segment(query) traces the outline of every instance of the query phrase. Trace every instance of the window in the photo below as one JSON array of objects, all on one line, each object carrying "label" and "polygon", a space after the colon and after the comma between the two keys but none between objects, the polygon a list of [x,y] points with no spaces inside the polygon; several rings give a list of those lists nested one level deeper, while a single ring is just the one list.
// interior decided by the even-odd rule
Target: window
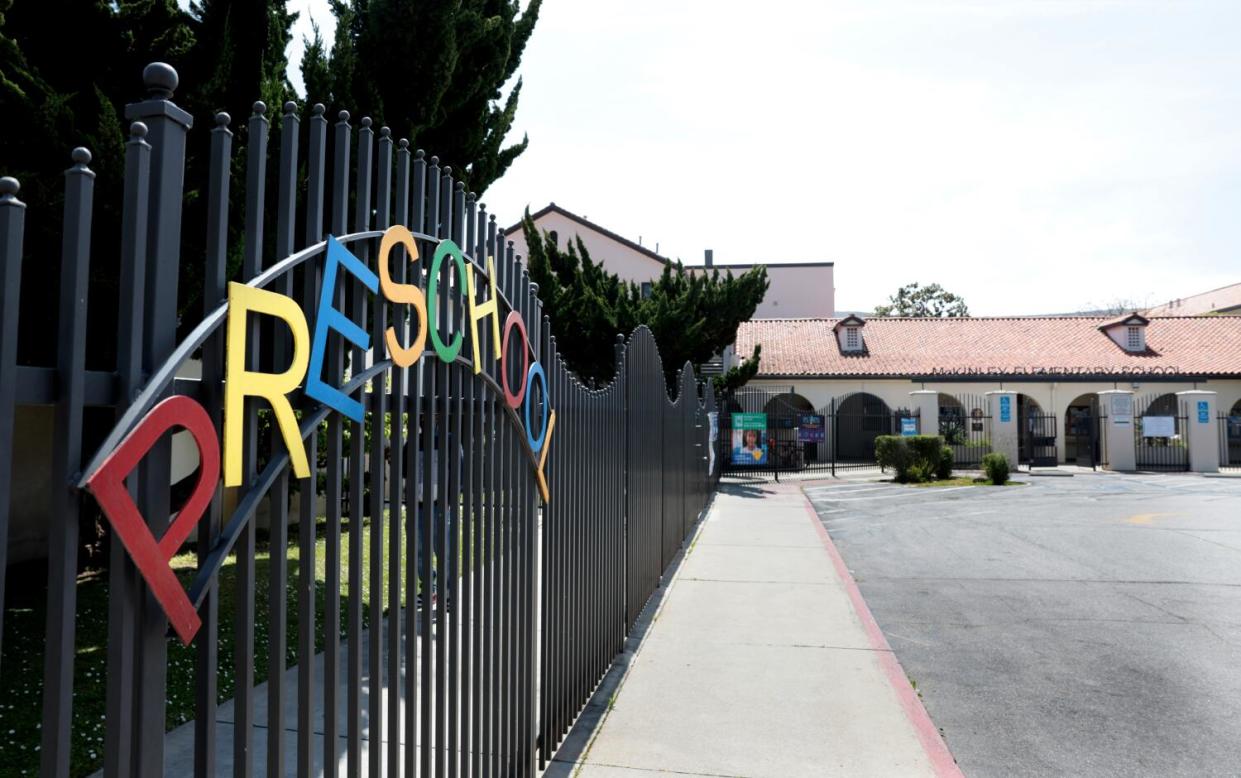
[{"label": "window", "polygon": [[1139,351],[1143,349],[1141,328],[1137,326],[1129,326],[1127,329],[1127,349],[1130,351]]},{"label": "window", "polygon": [[652,293],[652,282],[642,282],[640,286],[641,299],[646,299],[650,297]]},{"label": "window", "polygon": [[858,329],[857,327],[848,327],[846,330],[846,350],[860,350],[860,341]]}]

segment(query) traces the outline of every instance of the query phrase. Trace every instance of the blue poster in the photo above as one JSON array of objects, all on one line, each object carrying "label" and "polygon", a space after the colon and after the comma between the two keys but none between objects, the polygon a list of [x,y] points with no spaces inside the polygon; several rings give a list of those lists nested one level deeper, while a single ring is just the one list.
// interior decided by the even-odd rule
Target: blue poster
[{"label": "blue poster", "polygon": [[1000,409],[1000,423],[1011,423],[1011,395],[1001,395],[999,399]]},{"label": "blue poster", "polygon": [[1209,406],[1208,401],[1201,400],[1197,402],[1198,418],[1199,423],[1205,424],[1209,422]]},{"label": "blue poster", "polygon": [[825,420],[824,416],[815,414],[805,414],[800,416],[797,434],[798,442],[823,442],[825,439]]},{"label": "blue poster", "polygon": [[917,420],[914,418],[905,417],[907,418],[901,418],[901,436],[913,436],[917,435]]}]

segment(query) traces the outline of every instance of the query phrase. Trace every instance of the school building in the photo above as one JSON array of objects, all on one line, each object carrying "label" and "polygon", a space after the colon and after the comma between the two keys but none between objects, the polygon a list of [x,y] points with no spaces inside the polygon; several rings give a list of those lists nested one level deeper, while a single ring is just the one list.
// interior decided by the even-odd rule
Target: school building
[{"label": "school building", "polygon": [[863,318],[858,316],[753,320],[740,326],[734,354],[747,355],[757,343],[763,346],[758,376],[746,388],[765,391],[773,414],[797,408],[831,421],[834,413],[865,418],[870,437],[898,431],[900,425],[882,420],[917,414],[923,434],[960,431],[963,451],[1001,450],[1020,461],[1037,465],[1076,463],[1117,469],[1208,470],[1241,465],[1241,315],[1146,317],[1136,313],[1113,318],[1078,316],[1055,317]]}]

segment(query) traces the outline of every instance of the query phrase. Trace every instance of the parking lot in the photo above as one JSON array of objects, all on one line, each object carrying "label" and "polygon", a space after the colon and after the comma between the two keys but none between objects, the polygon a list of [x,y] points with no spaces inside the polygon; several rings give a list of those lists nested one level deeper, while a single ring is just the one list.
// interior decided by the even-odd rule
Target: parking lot
[{"label": "parking lot", "polygon": [[869,607],[964,772],[971,776],[1046,775],[1236,775],[1241,773],[1241,480],[1181,475],[1082,474],[1071,478],[1029,478],[1029,485],[1009,487],[913,488],[861,480],[806,487],[805,491],[857,581]]}]

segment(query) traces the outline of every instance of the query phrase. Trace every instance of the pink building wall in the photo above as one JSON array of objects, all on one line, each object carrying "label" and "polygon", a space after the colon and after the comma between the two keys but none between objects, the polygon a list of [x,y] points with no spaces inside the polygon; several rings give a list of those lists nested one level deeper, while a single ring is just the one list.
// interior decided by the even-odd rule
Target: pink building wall
[{"label": "pink building wall", "polygon": [[[638,283],[653,281],[658,278],[669,260],[648,249],[574,215],[553,204],[534,214],[536,224],[543,230],[556,232],[562,248],[576,237],[580,238],[594,261],[602,261],[606,269],[627,281]],[[766,264],[770,285],[766,295],[756,311],[754,318],[810,318],[833,317],[835,313],[834,266],[828,262]],[[519,225],[507,232],[508,239],[513,242],[515,252],[523,257],[528,255],[527,244]],[[730,270],[736,275],[754,266],[715,264],[720,271]],[[687,265],[692,272],[703,272],[703,265]]]}]

